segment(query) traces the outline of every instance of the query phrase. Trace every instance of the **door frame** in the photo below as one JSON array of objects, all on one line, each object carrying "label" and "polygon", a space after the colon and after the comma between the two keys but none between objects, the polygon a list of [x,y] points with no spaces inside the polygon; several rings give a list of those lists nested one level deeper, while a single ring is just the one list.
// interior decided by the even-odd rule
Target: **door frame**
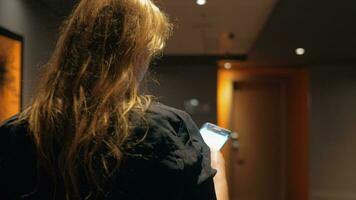
[{"label": "door frame", "polygon": [[[307,200],[309,197],[309,123],[309,95],[309,74],[305,67],[299,68],[295,67],[291,68],[251,67],[239,67],[238,62],[231,62],[232,68],[228,70],[223,67],[226,61],[219,61],[217,93],[217,117],[218,125],[223,127],[230,128],[232,115],[231,113],[233,102],[234,82],[242,81],[248,79],[259,77],[270,77],[283,78],[288,80],[287,85],[287,145],[286,194],[288,200]],[[227,144],[223,151],[226,161],[228,183],[231,183],[231,179],[230,144]]]}]

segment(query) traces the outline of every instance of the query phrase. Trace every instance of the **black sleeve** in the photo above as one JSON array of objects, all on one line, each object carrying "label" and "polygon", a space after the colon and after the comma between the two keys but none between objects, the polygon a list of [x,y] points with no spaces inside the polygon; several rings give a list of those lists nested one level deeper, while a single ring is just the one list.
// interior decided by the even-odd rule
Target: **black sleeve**
[{"label": "black sleeve", "polygon": [[189,193],[186,194],[190,195],[185,199],[205,200],[216,200],[217,198],[215,192],[214,183],[212,178],[209,178],[200,184],[195,187],[192,188]]},{"label": "black sleeve", "polygon": [[188,134],[190,139],[186,145],[189,149],[189,146],[193,147],[194,151],[191,151],[191,154],[196,154],[196,159],[190,159],[195,156],[191,156],[184,159],[185,169],[187,173],[188,182],[189,182],[187,190],[187,199],[206,200],[216,200],[216,196],[213,179],[217,171],[211,167],[210,152],[210,148],[206,145],[201,136],[198,128],[194,122],[188,114],[183,113],[183,127],[180,131],[186,131]]},{"label": "black sleeve", "polygon": [[[183,111],[178,110],[170,107],[160,105],[151,108],[151,112],[147,115],[146,120],[149,125],[148,135],[145,138],[145,142],[141,144],[142,148],[135,148],[135,150],[142,149],[142,152],[151,152],[155,155],[159,155],[158,160],[163,170],[159,170],[166,173],[161,177],[171,177],[171,179],[165,182],[167,186],[162,187],[171,190],[174,195],[166,199],[184,199],[207,200],[216,200],[213,178],[217,171],[211,168],[210,154],[210,150],[203,140],[201,136],[198,128],[189,115]],[[145,132],[138,130],[134,132]]]}]

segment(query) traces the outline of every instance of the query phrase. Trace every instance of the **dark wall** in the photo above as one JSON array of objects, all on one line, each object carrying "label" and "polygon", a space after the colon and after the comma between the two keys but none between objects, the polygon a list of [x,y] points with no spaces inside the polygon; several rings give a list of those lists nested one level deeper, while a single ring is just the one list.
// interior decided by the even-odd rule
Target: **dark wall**
[{"label": "dark wall", "polygon": [[24,55],[23,78],[23,104],[28,104],[32,95],[38,79],[39,66],[46,63],[55,43],[58,27],[60,23],[60,19],[49,10],[41,1],[33,0],[0,0],[0,26],[11,31],[21,35],[24,37]]},{"label": "dark wall", "polygon": [[341,65],[333,66],[321,66],[311,69],[311,133],[310,156],[310,200],[323,200],[352,199],[356,199],[356,192],[355,188],[356,184],[356,65],[351,65],[347,66]]},{"label": "dark wall", "polygon": [[192,117],[199,126],[206,122],[216,123],[217,119],[216,109],[217,81],[217,62],[202,62],[206,64],[189,63],[188,59],[186,63],[176,62],[166,62],[154,65],[151,69],[151,78],[158,80],[159,84],[150,82],[149,87],[149,91],[157,97],[159,98],[160,102],[179,109],[184,109],[184,102],[190,99],[194,98],[199,100],[201,104],[207,104],[210,108],[208,112],[198,111],[192,114]]}]

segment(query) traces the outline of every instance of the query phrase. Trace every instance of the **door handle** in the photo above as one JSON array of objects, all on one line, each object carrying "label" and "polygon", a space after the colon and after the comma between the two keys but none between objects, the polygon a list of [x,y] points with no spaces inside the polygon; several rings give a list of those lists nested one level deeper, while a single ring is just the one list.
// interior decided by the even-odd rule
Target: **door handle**
[{"label": "door handle", "polygon": [[239,138],[239,134],[236,132],[232,132],[231,135],[232,140],[238,140]]},{"label": "door handle", "polygon": [[236,132],[232,132],[230,136],[232,140],[232,146],[233,150],[238,150],[240,145],[238,140],[239,140],[240,137],[238,133]]}]

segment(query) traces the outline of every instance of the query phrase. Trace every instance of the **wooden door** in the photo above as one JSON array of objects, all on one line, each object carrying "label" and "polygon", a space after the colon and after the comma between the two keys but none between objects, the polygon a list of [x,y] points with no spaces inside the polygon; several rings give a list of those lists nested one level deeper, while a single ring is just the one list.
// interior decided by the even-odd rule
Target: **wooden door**
[{"label": "wooden door", "polygon": [[265,79],[264,80],[239,82],[235,83],[234,90],[233,108],[232,117],[232,129],[240,134],[240,141],[239,150],[237,151],[231,146],[231,159],[230,163],[231,175],[231,200],[282,200],[286,199],[286,145],[287,141],[286,136],[287,132],[286,127],[286,84],[283,80]]}]

